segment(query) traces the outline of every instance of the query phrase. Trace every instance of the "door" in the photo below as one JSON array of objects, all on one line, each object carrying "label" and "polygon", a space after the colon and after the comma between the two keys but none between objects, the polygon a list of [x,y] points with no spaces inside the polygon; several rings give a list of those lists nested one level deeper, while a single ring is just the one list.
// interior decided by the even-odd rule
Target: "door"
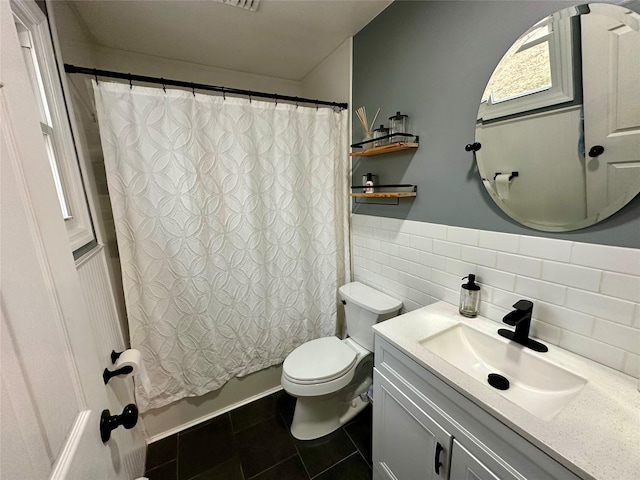
[{"label": "door", "polygon": [[448,479],[448,475],[452,436],[420,408],[403,394],[374,368],[374,417],[373,454],[375,478],[394,480],[413,480]]},{"label": "door", "polygon": [[[635,196],[640,180],[640,14],[624,9],[616,5],[590,4],[591,13],[581,16],[582,39],[585,141],[586,152],[596,145],[604,147],[604,152],[597,157],[586,156],[587,217],[601,213],[605,207],[614,205],[614,211]],[[624,194],[632,186],[633,195]]]},{"label": "door", "polygon": [[2,448],[0,452],[0,466],[3,479],[122,479],[131,477],[127,458],[118,448],[116,430],[110,443],[103,444],[99,432],[100,414],[107,405],[108,391],[101,378],[101,372],[107,365],[100,363],[71,251],[39,127],[36,104],[29,83],[8,1],[0,3],[0,44],[2,48],[0,67],[0,250],[1,384]]}]

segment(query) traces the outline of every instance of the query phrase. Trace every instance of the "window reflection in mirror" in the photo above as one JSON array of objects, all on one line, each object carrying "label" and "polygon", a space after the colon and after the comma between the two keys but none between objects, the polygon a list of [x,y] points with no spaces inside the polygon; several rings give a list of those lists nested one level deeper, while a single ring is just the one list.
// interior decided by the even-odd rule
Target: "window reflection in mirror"
[{"label": "window reflection in mirror", "polygon": [[580,79],[580,27],[576,17],[578,10],[572,9],[570,14],[559,12],[541,20],[524,33],[509,49],[501,60],[490,78],[482,98],[477,120],[485,122],[547,108],[555,108],[577,101],[581,90]]},{"label": "window reflection in mirror", "polygon": [[549,38],[552,33],[551,16],[535,25],[530,31],[515,42],[505,55],[492,75],[483,95],[482,102],[498,103],[549,89],[552,84],[549,45]]}]

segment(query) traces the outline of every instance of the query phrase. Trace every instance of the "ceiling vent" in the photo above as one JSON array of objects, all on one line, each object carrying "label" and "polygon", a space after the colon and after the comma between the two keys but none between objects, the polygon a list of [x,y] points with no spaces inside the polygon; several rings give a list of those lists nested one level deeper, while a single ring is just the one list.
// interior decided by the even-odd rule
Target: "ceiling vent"
[{"label": "ceiling vent", "polygon": [[240,8],[254,12],[257,10],[260,0],[216,0],[219,2],[228,5]]}]

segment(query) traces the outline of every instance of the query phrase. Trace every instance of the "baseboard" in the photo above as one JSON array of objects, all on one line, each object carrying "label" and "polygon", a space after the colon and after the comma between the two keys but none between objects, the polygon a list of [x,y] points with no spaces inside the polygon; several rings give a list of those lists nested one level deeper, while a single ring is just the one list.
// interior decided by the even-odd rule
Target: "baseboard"
[{"label": "baseboard", "polygon": [[210,413],[161,433],[150,437],[146,440],[147,445],[155,442],[192,427],[223,414],[227,413],[232,410],[250,403],[261,398],[265,397],[282,390],[282,386],[277,386],[255,395],[216,411]]}]

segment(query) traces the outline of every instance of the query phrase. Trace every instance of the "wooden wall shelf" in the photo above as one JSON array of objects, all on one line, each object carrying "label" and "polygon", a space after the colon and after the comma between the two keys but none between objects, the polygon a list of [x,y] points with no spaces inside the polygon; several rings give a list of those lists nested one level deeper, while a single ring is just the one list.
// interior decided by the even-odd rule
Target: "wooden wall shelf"
[{"label": "wooden wall shelf", "polygon": [[[356,204],[400,205],[400,198],[415,198],[417,195],[417,185],[407,184],[390,184],[386,185],[374,185],[374,193],[365,193],[366,186],[351,186],[351,190],[357,190],[350,195]],[[352,150],[353,149],[371,145],[375,141],[384,139],[389,140],[393,140],[399,138],[404,141],[398,141],[385,145],[354,151],[348,155],[352,157],[365,156],[371,156],[406,150],[416,150],[419,146],[419,137],[411,134],[399,133],[401,134],[393,134],[373,140],[369,140],[351,145]],[[357,201],[360,199],[366,199],[363,201]],[[413,140],[411,142],[403,140]]]},{"label": "wooden wall shelf", "polygon": [[[393,205],[399,205],[400,199],[403,198],[415,198],[417,195],[417,185],[407,184],[396,184],[392,185],[378,185],[373,187],[378,191],[371,193],[366,193],[361,190],[367,187],[363,186],[351,186],[352,191],[354,189],[361,191],[354,192],[350,195],[354,200],[356,204],[370,204]],[[395,199],[394,203],[369,201],[358,201],[358,199]],[[409,188],[411,190],[397,190],[401,188],[405,189]],[[385,191],[384,189],[394,189]]]},{"label": "wooden wall shelf", "polygon": [[385,192],[363,193],[351,193],[351,197],[379,198],[395,198],[416,197],[418,193],[411,191],[413,192]]},{"label": "wooden wall shelf", "polygon": [[409,142],[397,142],[385,145],[371,148],[360,151],[350,153],[350,156],[370,156],[383,154],[392,152],[412,149],[416,149],[419,147],[419,143]]}]

